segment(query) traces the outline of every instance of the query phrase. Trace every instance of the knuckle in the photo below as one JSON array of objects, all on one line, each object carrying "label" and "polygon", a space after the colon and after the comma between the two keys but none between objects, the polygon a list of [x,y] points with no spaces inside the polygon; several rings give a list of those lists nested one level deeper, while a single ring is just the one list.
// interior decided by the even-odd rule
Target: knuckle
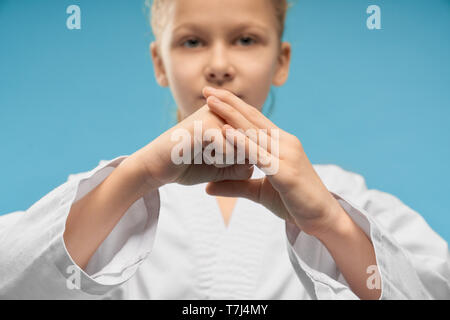
[{"label": "knuckle", "polygon": [[298,149],[302,149],[303,147],[301,142],[298,137],[297,137],[294,135],[290,134],[290,138],[292,142],[293,145]]}]

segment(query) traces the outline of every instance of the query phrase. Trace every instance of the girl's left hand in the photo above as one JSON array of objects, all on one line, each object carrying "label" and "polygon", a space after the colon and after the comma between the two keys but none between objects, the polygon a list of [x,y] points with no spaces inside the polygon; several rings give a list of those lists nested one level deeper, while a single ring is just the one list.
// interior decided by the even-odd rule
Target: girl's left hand
[{"label": "girl's left hand", "polygon": [[[264,178],[247,180],[211,182],[206,186],[207,194],[230,197],[244,197],[263,205],[281,218],[295,224],[302,230],[308,234],[316,236],[325,232],[335,226],[339,217],[342,213],[342,209],[337,201],[326,188],[307,157],[301,143],[297,137],[280,129],[267,118],[256,108],[248,104],[227,90],[205,87],[203,92],[210,110],[219,116],[227,123],[223,128],[223,133],[226,138],[226,130],[242,136],[242,140],[237,138],[237,147],[245,140],[245,155],[248,160],[253,148],[258,148],[258,154],[256,166],[267,174]],[[271,143],[263,143],[250,134],[246,136],[234,129],[242,129],[244,133],[249,129],[255,129],[258,133],[262,128],[267,134],[267,138]],[[277,170],[268,174],[265,170],[268,158],[272,166],[277,161]],[[278,143],[278,154],[271,153],[274,143]]]}]

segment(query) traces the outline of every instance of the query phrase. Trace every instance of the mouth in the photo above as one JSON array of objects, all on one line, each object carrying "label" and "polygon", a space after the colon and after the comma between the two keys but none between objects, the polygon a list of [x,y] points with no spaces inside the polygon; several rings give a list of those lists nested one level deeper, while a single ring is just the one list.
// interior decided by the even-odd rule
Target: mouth
[{"label": "mouth", "polygon": [[[244,100],[244,96],[236,94],[233,93],[233,94],[242,100]],[[198,97],[199,99],[207,101],[206,100],[206,98],[202,95]]]}]

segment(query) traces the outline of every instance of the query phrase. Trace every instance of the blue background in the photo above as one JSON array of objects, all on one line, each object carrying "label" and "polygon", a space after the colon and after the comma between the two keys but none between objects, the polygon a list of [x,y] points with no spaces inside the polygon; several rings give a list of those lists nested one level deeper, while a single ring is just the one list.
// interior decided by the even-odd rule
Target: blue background
[{"label": "blue background", "polygon": [[[450,241],[449,179],[450,175],[450,1],[376,0],[368,1],[298,0],[288,14],[285,37],[293,46],[291,72],[287,85],[273,90],[275,97],[275,109],[271,119],[283,129],[300,137],[311,163],[333,163],[364,176],[368,187],[391,193],[422,215],[435,231]],[[175,105],[168,88],[159,88],[154,78],[148,46],[153,38],[142,0],[51,1],[0,0],[0,214],[26,209],[54,188],[65,182],[69,174],[93,169],[101,159],[109,159],[138,150],[174,124]],[[66,26],[66,7],[75,3],[81,7],[82,30],[68,30]],[[366,9],[371,3],[380,6],[382,30],[368,30],[366,26]]]}]

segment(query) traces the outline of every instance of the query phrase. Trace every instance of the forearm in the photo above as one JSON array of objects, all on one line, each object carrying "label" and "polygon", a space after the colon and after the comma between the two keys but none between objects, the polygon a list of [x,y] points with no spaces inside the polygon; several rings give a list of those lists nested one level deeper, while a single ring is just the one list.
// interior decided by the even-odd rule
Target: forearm
[{"label": "forearm", "polygon": [[66,224],[64,235],[64,240],[68,251],[74,261],[83,269],[85,269],[89,260],[100,245],[106,238],[130,206],[147,192],[144,177],[139,167],[130,158],[126,159],[100,184],[81,199],[72,205]]},{"label": "forearm", "polygon": [[334,225],[325,232],[315,235],[326,247],[332,256],[338,268],[354,293],[361,299],[378,299],[381,294],[381,289],[377,288],[369,288],[367,285],[368,274],[366,269],[370,266],[376,266],[376,261],[374,248],[370,240],[364,232],[350,217],[336,200],[336,205],[332,210],[336,210],[338,219]]}]

